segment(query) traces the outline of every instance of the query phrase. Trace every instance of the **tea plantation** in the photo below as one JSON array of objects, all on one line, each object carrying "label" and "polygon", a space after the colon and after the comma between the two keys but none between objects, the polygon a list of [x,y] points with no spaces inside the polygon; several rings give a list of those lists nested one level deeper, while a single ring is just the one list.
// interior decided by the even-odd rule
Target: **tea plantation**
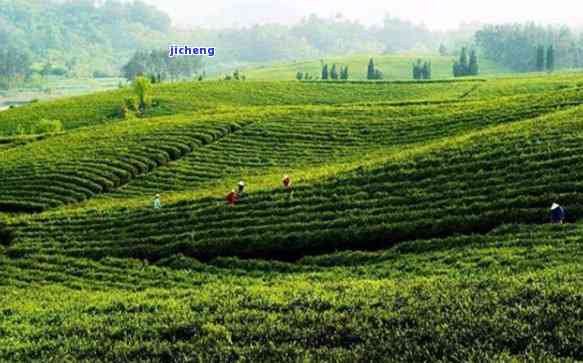
[{"label": "tea plantation", "polygon": [[[198,82],[157,85],[152,91],[152,106],[143,117],[122,118],[119,109],[132,90],[126,89],[29,105],[0,113],[0,362],[272,362],[583,361],[583,227],[578,223],[583,213],[583,74],[569,74],[445,82]],[[25,132],[42,119],[60,120],[63,131],[40,135]],[[549,207],[556,201],[569,211],[564,225],[549,225]],[[246,182],[246,191],[232,209],[224,199],[241,179]],[[293,193],[282,188],[282,175],[291,175]],[[154,195],[161,194],[161,209],[153,208]]]}]

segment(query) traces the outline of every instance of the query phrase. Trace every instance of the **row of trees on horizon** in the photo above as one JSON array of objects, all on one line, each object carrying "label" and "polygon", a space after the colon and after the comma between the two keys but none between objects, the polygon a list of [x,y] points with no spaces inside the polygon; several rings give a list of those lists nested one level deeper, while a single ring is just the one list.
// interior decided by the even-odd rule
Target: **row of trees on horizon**
[{"label": "row of trees on horizon", "polygon": [[342,66],[342,65],[338,68],[336,64],[334,64],[329,68],[328,64],[324,64],[322,67],[321,78],[323,80],[349,80],[349,75],[348,66]]},{"label": "row of trees on horizon", "polygon": [[172,81],[183,79],[190,79],[195,75],[199,75],[202,68],[202,61],[200,57],[176,57],[172,58],[168,57],[167,51],[163,50],[161,51],[139,51],[135,53],[129,62],[122,67],[122,75],[128,80],[134,80],[137,76],[148,75],[154,83],[158,83],[169,80]]},{"label": "row of trees on horizon", "polygon": [[[121,68],[135,57],[136,50],[166,49],[169,43],[212,45],[219,49],[218,56],[204,66],[208,73],[215,73],[259,62],[288,61],[352,54],[389,54],[407,52],[429,53],[438,50],[441,55],[459,57],[448,49],[460,49],[464,45],[476,50],[481,57],[495,62],[515,72],[521,72],[575,68],[583,68],[583,34],[564,26],[542,26],[534,24],[480,25],[468,25],[451,32],[432,32],[425,27],[387,15],[381,26],[366,26],[342,16],[327,18],[311,15],[294,25],[268,24],[236,29],[206,29],[180,30],[173,28],[169,16],[140,0],[90,0],[60,1],[0,0],[0,42],[4,51],[0,56],[0,88],[6,88],[35,76],[42,77],[51,75],[78,78],[124,75],[132,70]],[[189,66],[172,64],[165,72],[168,78],[179,77],[191,72],[175,70]],[[468,53],[468,69],[460,60],[456,73],[461,75],[477,73],[470,65],[472,55]],[[374,67],[366,71],[368,79],[381,79],[384,75]],[[539,49],[544,43],[544,67]]]},{"label": "row of trees on horizon", "polygon": [[555,70],[555,48],[551,45],[546,48],[542,45],[538,45],[536,52],[536,70],[540,72],[545,71],[545,70],[551,72]]},{"label": "row of trees on horizon", "polygon": [[477,76],[479,73],[479,68],[477,52],[474,48],[470,51],[469,60],[468,57],[468,52],[466,47],[463,47],[458,61],[455,62],[453,66],[453,73],[454,77]]},{"label": "row of trees on horizon", "polygon": [[432,66],[430,61],[423,61],[419,58],[413,65],[413,78],[416,80],[428,80],[432,79]]},{"label": "row of trees on horizon", "polygon": [[[463,47],[461,52],[460,59],[454,63],[453,70],[453,77],[474,76],[479,74],[479,69],[477,52],[473,49],[470,53],[470,56],[468,61],[467,48]],[[322,61],[321,77],[320,80],[349,80],[348,66],[340,66],[340,71],[338,73],[336,63],[329,70],[329,66]],[[412,66],[412,74],[414,80],[432,80],[432,66],[431,61],[425,61],[418,59]],[[367,68],[366,80],[380,80],[384,79],[384,74],[375,64],[374,59],[370,58]],[[297,72],[296,77],[297,80],[312,80],[316,79],[306,72]]]}]

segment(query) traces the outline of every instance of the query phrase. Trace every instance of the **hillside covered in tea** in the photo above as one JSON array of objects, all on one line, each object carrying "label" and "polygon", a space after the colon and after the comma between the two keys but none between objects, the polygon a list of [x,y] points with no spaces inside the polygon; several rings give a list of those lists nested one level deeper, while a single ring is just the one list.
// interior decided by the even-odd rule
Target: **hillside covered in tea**
[{"label": "hillside covered in tea", "polygon": [[[418,361],[557,361],[582,359],[580,328],[583,308],[581,236],[583,156],[583,74],[565,73],[553,75],[423,82],[190,82],[155,85],[151,91],[151,106],[139,117],[122,109],[133,94],[131,88],[32,104],[0,113],[0,361],[129,361],[152,362],[319,361],[352,362]],[[556,202],[567,208],[566,225],[549,225],[549,207]],[[224,197],[243,180],[247,186],[234,207],[228,207]],[[59,124],[61,129],[39,133],[41,124]],[[293,193],[282,186],[282,176],[290,175]],[[155,195],[160,194],[161,208],[154,208]]]}]

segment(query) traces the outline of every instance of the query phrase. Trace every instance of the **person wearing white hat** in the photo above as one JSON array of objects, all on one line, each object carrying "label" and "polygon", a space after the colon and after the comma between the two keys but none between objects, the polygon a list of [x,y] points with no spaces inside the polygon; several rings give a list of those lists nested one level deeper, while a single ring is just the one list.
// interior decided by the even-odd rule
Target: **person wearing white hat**
[{"label": "person wearing white hat", "polygon": [[156,194],[153,205],[154,209],[160,209],[161,207],[160,194]]},{"label": "person wearing white hat", "polygon": [[550,209],[551,211],[551,223],[556,224],[563,224],[565,217],[565,209],[558,204],[557,203],[553,203]]},{"label": "person wearing white hat", "polygon": [[239,196],[243,196],[241,195],[243,194],[245,189],[245,185],[244,181],[240,181],[238,185],[238,192]]}]

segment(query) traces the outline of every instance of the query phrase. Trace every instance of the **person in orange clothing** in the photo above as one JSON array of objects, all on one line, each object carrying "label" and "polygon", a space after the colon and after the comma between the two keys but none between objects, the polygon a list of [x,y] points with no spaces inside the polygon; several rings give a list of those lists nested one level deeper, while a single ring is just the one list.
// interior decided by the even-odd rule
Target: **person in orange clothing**
[{"label": "person in orange clothing", "polygon": [[238,196],[235,190],[234,189],[227,195],[226,200],[230,207],[234,207],[236,204],[238,200]]}]

